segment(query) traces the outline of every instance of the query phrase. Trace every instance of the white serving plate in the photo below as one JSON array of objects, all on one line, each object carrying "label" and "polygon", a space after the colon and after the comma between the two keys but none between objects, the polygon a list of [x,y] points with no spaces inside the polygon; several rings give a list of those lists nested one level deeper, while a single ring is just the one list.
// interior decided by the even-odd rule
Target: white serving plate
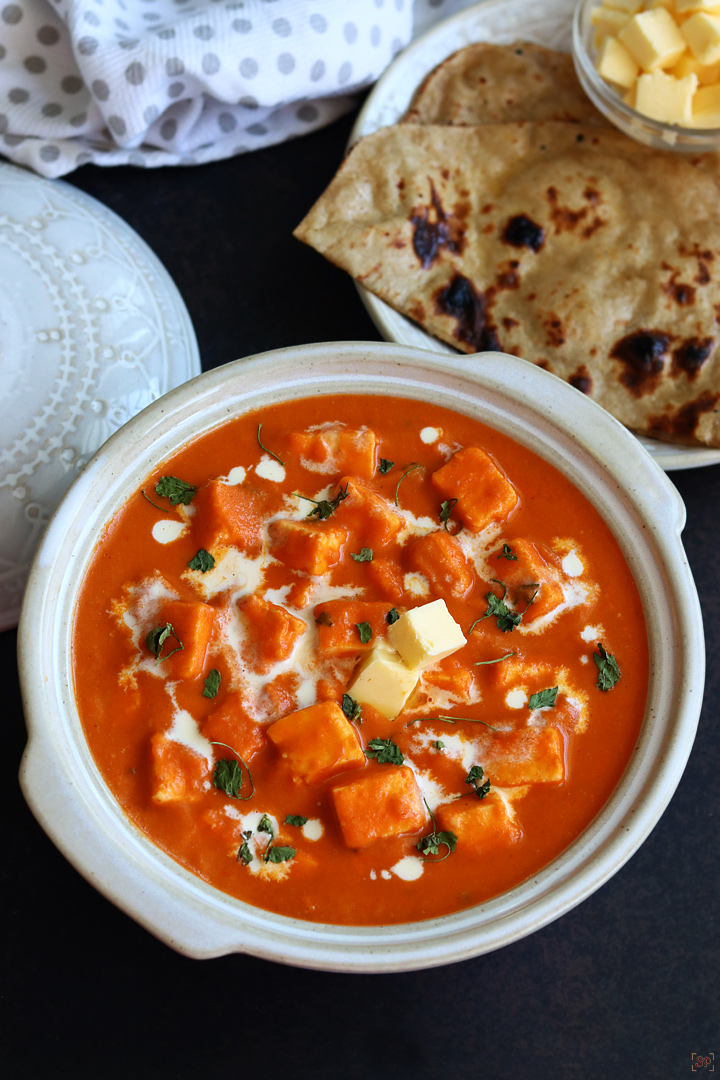
[{"label": "white serving plate", "polygon": [[42,531],[65,490],[102,442],[147,404],[200,372],[200,359],[192,325],[181,296],[162,264],[131,227],[93,198],[61,181],[49,181],[12,165],[0,164],[0,630],[16,625],[28,570]]},{"label": "white serving plate", "polygon": [[[600,407],[542,369],[505,354],[453,357],[391,344],[327,343],[280,350],[228,364],[176,389],[128,423],[101,448],[69,490],[45,532],[31,572],[19,629],[19,663],[29,742],[21,767],[21,786],[34,815],[63,853],[101,892],[166,943],[190,957],[209,957],[237,951],[304,967],[341,971],[382,972],[432,967],[486,953],[535,931],[579,903],[616,872],[641,844],[661,816],[681,776],[691,748],[701,706],[704,675],[704,641],[697,592],[679,539],[686,513],[675,487],[629,432]],[[71,639],[73,615],[81,582],[100,530],[157,465],[195,436],[244,411],[295,398],[340,392],[390,394],[437,403],[474,417],[510,435],[567,475],[610,525],[628,561],[642,597],[650,644],[650,690],[640,739],[621,782],[598,817],[566,851],[532,879],[489,902],[446,917],[391,927],[346,927],[312,923],[264,912],[214,890],[160,851],[125,817],[98,771],[84,739],[73,694]]]},{"label": "white serving plate", "polygon": [[[359,114],[350,136],[349,144],[381,128],[398,122],[407,111],[416,90],[427,74],[454,52],[468,45],[481,41],[509,44],[517,40],[527,40],[560,51],[571,52],[573,13],[577,0],[486,0],[438,24],[402,52],[374,87]],[[358,283],[357,288],[370,316],[385,340],[456,356],[456,350],[428,334]],[[720,448],[682,446],[640,436],[640,441],[666,471],[720,463]]]}]

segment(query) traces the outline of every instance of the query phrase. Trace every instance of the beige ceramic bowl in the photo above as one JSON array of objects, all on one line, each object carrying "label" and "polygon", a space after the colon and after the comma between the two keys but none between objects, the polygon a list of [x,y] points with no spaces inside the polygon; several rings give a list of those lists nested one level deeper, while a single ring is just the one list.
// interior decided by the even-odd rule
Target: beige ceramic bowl
[{"label": "beige ceramic bowl", "polygon": [[593,43],[592,9],[600,5],[601,0],[580,0],[574,12],[572,34],[572,49],[575,68],[579,81],[595,106],[617,127],[628,136],[650,147],[691,154],[720,151],[720,128],[697,128],[665,123],[648,117],[626,104],[619,93],[597,73],[595,62],[597,52]]},{"label": "beige ceramic bowl", "polygon": [[[172,947],[194,958],[241,952],[301,966],[338,971],[381,972],[423,968],[468,958],[501,947],[538,929],[576,905],[616,872],[640,845],[661,816],[684,770],[699,716],[704,675],[703,635],[697,594],[679,538],[686,514],[674,487],[633,436],[587,397],[535,366],[504,354],[452,357],[390,344],[332,343],[297,347],[238,361],[194,379],[150,406],[111,438],[78,477],[49,524],[32,569],[20,623],[19,660],[29,739],[20,774],[25,797],[42,826],[77,869],[112,901]],[[337,392],[386,394],[436,402],[476,418],[512,436],[564,472],[608,521],[632,569],[643,601],[649,637],[651,681],[645,719],[635,752],[617,789],[600,814],[576,841],[538,875],[491,901],[450,916],[403,925],[354,928],[312,923],[263,912],[213,889],[166,856],[129,822],[108,790],[85,743],[72,691],[71,629],[78,592],[99,531],[157,464],[192,438],[242,411],[294,398]]]}]

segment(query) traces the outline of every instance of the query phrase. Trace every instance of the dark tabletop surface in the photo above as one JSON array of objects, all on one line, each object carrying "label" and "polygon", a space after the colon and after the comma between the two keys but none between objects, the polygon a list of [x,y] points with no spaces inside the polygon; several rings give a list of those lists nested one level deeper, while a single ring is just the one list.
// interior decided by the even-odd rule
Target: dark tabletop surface
[{"label": "dark tabletop surface", "polygon": [[[693,1072],[692,1054],[712,1055],[720,1073],[720,967],[718,823],[720,816],[720,741],[717,724],[720,696],[720,466],[670,473],[688,509],[684,540],[703,606],[709,669],[698,735],[678,791],[650,838],[619,873],[580,906],[535,934],[497,952],[448,967],[414,973],[364,976],[310,972],[237,955],[199,962],[176,954],[108,902],[69,865],[36,824],[19,792],[17,773],[26,738],[17,675],[14,630],[0,634],[0,654],[7,742],[0,757],[4,800],[2,1013],[4,1033],[2,1058],[12,1077],[49,1075],[100,1078],[215,1077],[411,1078],[418,1080],[496,1076],[555,1078],[683,1078]],[[84,167],[67,178],[124,218],[156,252],[181,291],[195,326],[204,370],[256,352],[309,341],[380,339],[348,278],[290,235],[330,179],[343,154],[353,117],[300,140],[201,168],[136,169]]]}]

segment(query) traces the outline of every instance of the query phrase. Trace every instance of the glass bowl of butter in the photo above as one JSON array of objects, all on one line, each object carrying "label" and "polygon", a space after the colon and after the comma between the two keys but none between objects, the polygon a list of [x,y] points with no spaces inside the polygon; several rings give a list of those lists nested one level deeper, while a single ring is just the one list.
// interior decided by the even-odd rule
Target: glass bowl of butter
[{"label": "glass bowl of butter", "polygon": [[628,136],[651,147],[685,153],[720,152],[720,0],[581,0],[574,12],[572,35],[574,64],[581,85],[599,111]]}]

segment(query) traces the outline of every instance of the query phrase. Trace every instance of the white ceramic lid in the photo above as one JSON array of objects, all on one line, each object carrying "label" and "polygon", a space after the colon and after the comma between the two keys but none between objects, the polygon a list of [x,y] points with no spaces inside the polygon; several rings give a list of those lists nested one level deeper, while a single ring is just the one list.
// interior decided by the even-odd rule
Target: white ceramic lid
[{"label": "white ceramic lid", "polygon": [[143,407],[200,372],[198,348],[189,315],[171,278],[154,254],[127,224],[91,197],[63,182],[45,180],[14,166],[0,164],[0,631],[16,624],[30,563],[46,524],[64,492],[99,446]]}]

